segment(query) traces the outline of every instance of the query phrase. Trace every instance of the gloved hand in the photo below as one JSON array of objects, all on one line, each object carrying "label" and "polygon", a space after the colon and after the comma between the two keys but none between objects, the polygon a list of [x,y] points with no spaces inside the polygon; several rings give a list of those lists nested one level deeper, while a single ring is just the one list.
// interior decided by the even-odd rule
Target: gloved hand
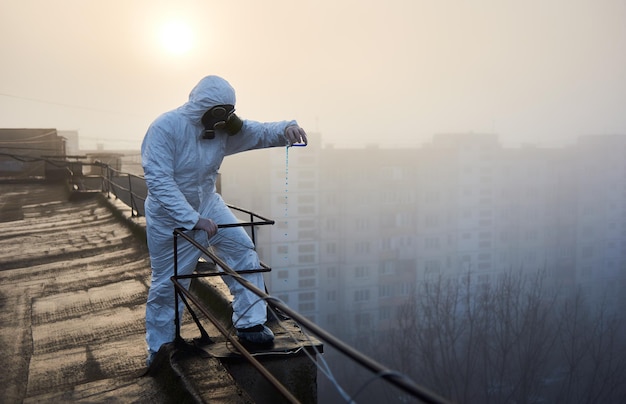
[{"label": "gloved hand", "polygon": [[205,218],[200,217],[200,218],[194,227],[194,229],[207,231],[208,237],[209,238],[213,237],[216,233],[217,233],[218,229],[217,225],[213,220]]},{"label": "gloved hand", "polygon": [[306,132],[302,128],[297,125],[290,125],[285,130],[285,136],[287,141],[287,145],[290,146],[295,143],[302,143],[307,144],[307,139]]}]

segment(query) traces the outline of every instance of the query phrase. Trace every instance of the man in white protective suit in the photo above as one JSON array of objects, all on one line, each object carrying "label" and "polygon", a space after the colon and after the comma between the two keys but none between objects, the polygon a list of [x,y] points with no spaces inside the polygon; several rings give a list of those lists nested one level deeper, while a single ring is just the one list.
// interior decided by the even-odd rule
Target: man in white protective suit
[{"label": "man in white protective suit", "polygon": [[[234,88],[225,80],[216,76],[207,76],[202,79],[190,93],[188,102],[176,109],[162,114],[150,125],[142,144],[142,163],[148,190],[145,208],[148,247],[151,261],[152,274],[146,309],[146,339],[148,347],[148,366],[162,345],[175,339],[174,287],[170,279],[174,271],[173,230],[184,227],[201,245],[210,246],[227,265],[236,270],[260,269],[260,262],[250,238],[242,227],[217,228],[218,224],[236,223],[237,219],[216,191],[216,177],[224,156],[253,149],[284,146],[307,142],[306,132],[294,121],[263,123],[241,119],[234,113],[236,101]],[[229,276],[223,276],[233,296],[233,323],[237,330],[237,337],[246,342],[261,344],[271,343],[275,336],[266,325],[266,303]],[[183,239],[178,244],[178,275],[192,274],[202,253]],[[261,289],[265,287],[262,273],[244,274],[246,279]]]}]

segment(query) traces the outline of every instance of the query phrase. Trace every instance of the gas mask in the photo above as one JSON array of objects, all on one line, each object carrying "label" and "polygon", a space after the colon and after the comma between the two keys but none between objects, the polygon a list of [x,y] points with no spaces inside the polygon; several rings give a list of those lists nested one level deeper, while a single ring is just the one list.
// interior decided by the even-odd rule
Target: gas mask
[{"label": "gas mask", "polygon": [[234,113],[235,109],[234,105],[219,105],[213,107],[203,115],[201,121],[205,129],[203,136],[204,139],[213,139],[215,136],[215,130],[224,130],[230,135],[235,135],[240,131],[243,125],[243,121]]}]

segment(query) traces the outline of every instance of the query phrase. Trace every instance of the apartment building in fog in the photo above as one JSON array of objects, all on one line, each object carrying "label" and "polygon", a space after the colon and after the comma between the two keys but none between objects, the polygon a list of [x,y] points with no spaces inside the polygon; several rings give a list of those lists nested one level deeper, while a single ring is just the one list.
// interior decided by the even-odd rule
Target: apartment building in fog
[{"label": "apartment building in fog", "polygon": [[[222,169],[224,198],[230,203],[248,207],[277,221],[275,226],[260,229],[259,254],[273,269],[267,280],[271,293],[326,328],[359,335],[361,330],[391,326],[397,309],[421,281],[441,277],[456,277],[470,273],[477,284],[493,282],[504,272],[546,270],[549,279],[570,290],[580,287],[605,291],[623,289],[626,268],[626,136],[592,136],[580,138],[576,144],[558,149],[533,147],[503,148],[494,134],[436,134],[431,142],[419,148],[387,149],[374,146],[353,149],[323,148],[313,143],[305,148],[277,149],[228,157]],[[598,299],[607,294],[598,291]]]}]

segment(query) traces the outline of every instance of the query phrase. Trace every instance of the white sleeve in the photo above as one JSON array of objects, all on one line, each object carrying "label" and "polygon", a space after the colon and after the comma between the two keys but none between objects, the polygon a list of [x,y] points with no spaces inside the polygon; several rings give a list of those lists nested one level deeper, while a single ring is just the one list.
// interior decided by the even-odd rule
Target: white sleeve
[{"label": "white sleeve", "polygon": [[240,133],[228,137],[226,144],[226,155],[234,154],[242,151],[265,148],[274,147],[286,146],[287,143],[285,135],[285,130],[288,126],[297,125],[297,122],[293,120],[289,121],[285,121],[264,123],[250,120],[245,120]]}]

